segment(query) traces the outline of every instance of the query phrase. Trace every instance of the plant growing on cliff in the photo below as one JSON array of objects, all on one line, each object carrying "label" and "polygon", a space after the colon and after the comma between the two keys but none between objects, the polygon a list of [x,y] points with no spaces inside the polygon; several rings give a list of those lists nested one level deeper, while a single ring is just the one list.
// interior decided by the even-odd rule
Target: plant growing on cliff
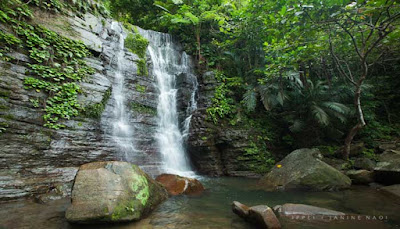
[{"label": "plant growing on cliff", "polygon": [[139,57],[140,58],[145,58],[147,48],[149,44],[149,41],[138,33],[136,32],[135,34],[129,33],[124,43],[125,47],[133,53],[137,54]]},{"label": "plant growing on cliff", "polygon": [[[89,55],[89,51],[82,42],[75,41],[62,36],[42,26],[29,24],[29,20],[32,15],[27,6],[19,1],[12,1],[6,4],[2,1],[0,5],[4,6],[5,10],[0,12],[2,22],[8,22],[8,29],[14,33],[15,37],[5,36],[3,40],[7,40],[7,45],[11,46],[18,43],[28,50],[29,55],[33,63],[27,65],[29,77],[25,78],[24,83],[26,89],[34,89],[38,92],[45,92],[48,96],[42,107],[45,112],[44,118],[44,126],[55,129],[65,126],[59,123],[61,119],[69,119],[74,116],[78,115],[81,108],[77,100],[77,96],[81,91],[78,82],[88,75],[95,71],[82,60]],[[21,20],[25,18],[27,21]]]},{"label": "plant growing on cliff", "polygon": [[241,155],[237,157],[237,160],[240,161],[244,162],[245,166],[249,169],[255,172],[260,174],[264,174],[268,172],[272,167],[275,163],[275,161],[273,157],[270,152],[269,153],[265,144],[262,139],[257,138],[257,142],[251,141],[248,147],[244,149],[245,152]]},{"label": "plant growing on cliff", "polygon": [[124,23],[127,24],[129,29],[130,27],[132,31],[133,29],[134,34],[130,32],[124,42],[125,47],[133,53],[137,54],[140,59],[136,61],[138,68],[138,75],[142,75],[147,76],[148,72],[146,64],[146,51],[149,44],[149,41],[138,33],[136,27],[132,26],[128,23]]},{"label": "plant growing on cliff", "polygon": [[230,97],[232,93],[231,88],[239,86],[242,84],[242,79],[235,77],[227,77],[221,72],[216,72],[216,78],[219,84],[215,89],[214,97],[212,99],[213,103],[211,107],[207,108],[207,112],[209,116],[214,123],[218,123],[218,118],[223,118],[232,114],[236,111],[236,107],[234,99]]},{"label": "plant growing on cliff", "polygon": [[112,94],[112,87],[110,86],[105,92],[101,101],[101,102],[95,104],[89,105],[83,108],[81,112],[85,117],[90,118],[100,119],[103,112],[104,111],[108,101],[110,98]]}]

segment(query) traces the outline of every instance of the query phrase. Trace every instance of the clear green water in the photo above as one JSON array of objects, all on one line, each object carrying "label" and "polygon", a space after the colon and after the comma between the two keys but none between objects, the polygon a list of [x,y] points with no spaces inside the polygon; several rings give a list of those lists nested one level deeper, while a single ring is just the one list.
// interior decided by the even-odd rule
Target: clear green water
[{"label": "clear green water", "polygon": [[235,200],[250,206],[264,204],[272,207],[279,204],[290,203],[297,203],[308,204],[353,214],[384,216],[389,220],[364,222],[358,221],[333,222],[329,224],[310,221],[282,221],[283,228],[340,228],[372,228],[400,228],[400,205],[373,188],[365,187],[354,187],[349,190],[338,192],[266,192],[258,190],[256,186],[257,180],[242,178],[202,178],[201,181],[208,190],[202,195],[198,197],[179,196],[171,198],[158,207],[150,216],[140,222],[120,225],[100,225],[88,226],[70,225],[63,219],[64,212],[69,204],[69,200],[61,200],[45,205],[37,204],[26,201],[22,201],[0,205],[0,224],[5,228],[59,228],[78,229],[82,228],[89,229],[106,228],[119,229],[154,228],[158,229],[165,228],[204,228],[215,229],[226,228],[249,229],[254,227],[248,224],[231,212],[231,203]]}]

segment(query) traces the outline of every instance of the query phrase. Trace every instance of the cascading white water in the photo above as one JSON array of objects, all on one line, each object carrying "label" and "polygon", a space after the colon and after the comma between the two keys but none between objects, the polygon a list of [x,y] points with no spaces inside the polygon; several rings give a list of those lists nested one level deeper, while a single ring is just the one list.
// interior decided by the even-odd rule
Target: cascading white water
[{"label": "cascading white water", "polygon": [[111,27],[118,37],[118,41],[116,47],[114,47],[115,53],[113,62],[116,63],[115,76],[113,85],[112,96],[115,102],[115,107],[113,113],[113,118],[114,120],[112,128],[112,138],[118,147],[120,151],[124,154],[124,159],[129,159],[131,155],[135,150],[133,142],[133,136],[132,129],[128,123],[127,112],[125,108],[124,82],[125,78],[122,69],[122,61],[124,57],[125,53],[124,48],[124,37],[122,32],[122,28],[118,22],[113,21]]},{"label": "cascading white water", "polygon": [[[158,129],[156,134],[156,138],[158,142],[159,148],[164,160],[164,169],[166,172],[188,176],[194,175],[188,159],[186,155],[184,145],[185,137],[188,133],[191,115],[190,114],[196,107],[195,95],[197,86],[197,80],[191,72],[191,68],[189,58],[185,52],[176,50],[176,45],[173,41],[170,35],[152,31],[140,30],[140,33],[149,40],[148,52],[152,61],[152,73],[156,80],[159,93],[157,112],[158,114]],[[177,104],[177,91],[176,84],[177,76],[183,74],[188,75],[193,78],[193,91],[191,100],[191,104],[188,108],[187,113],[188,116],[183,124],[183,129],[182,133],[179,127]]]}]

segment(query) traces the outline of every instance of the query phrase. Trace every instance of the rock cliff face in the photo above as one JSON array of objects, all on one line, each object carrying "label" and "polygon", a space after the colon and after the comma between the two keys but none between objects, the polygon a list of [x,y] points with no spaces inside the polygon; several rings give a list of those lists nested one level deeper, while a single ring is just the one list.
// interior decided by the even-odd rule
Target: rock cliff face
[{"label": "rock cliff face", "polygon": [[195,166],[199,173],[214,176],[220,176],[224,175],[233,176],[259,177],[261,171],[256,171],[260,168],[266,166],[262,160],[252,156],[244,157],[252,146],[252,138],[256,135],[254,130],[251,127],[242,125],[234,126],[220,122],[216,124],[209,120],[207,109],[212,106],[212,98],[214,97],[215,89],[219,84],[215,78],[215,74],[211,72],[207,72],[199,78],[199,89],[198,108],[194,113],[192,118],[188,143],[188,152]]},{"label": "rock cliff face", "polygon": [[[69,185],[73,180],[79,166],[85,163],[96,161],[125,160],[142,166],[145,171],[156,174],[161,160],[158,152],[154,136],[157,126],[157,97],[158,93],[153,76],[138,75],[137,67],[138,56],[125,49],[121,72],[124,76],[124,86],[125,106],[131,109],[127,111],[129,125],[133,128],[136,152],[128,158],[118,150],[118,143],[113,141],[109,131],[112,124],[112,115],[116,104],[114,98],[110,96],[115,79],[115,73],[117,66],[115,55],[115,44],[118,40],[118,31],[124,34],[125,29],[119,24],[119,30],[111,27],[112,20],[95,16],[89,13],[81,17],[73,16],[66,16],[37,11],[35,17],[35,22],[74,40],[82,40],[91,51],[93,55],[86,59],[87,63],[96,70],[95,74],[86,78],[80,85],[84,92],[79,97],[79,102],[85,107],[90,107],[95,104],[105,103],[105,109],[100,118],[90,118],[82,116],[65,121],[66,128],[58,130],[50,129],[43,127],[43,112],[32,105],[31,98],[46,98],[45,94],[31,90],[26,90],[23,83],[27,70],[26,65],[31,61],[25,53],[10,53],[16,60],[11,62],[0,61],[0,137],[0,199],[7,199],[27,196],[45,192],[60,185]],[[190,91],[185,74],[178,76],[180,89],[179,107],[182,114],[185,112],[190,102]],[[149,58],[147,65],[151,66]]]}]

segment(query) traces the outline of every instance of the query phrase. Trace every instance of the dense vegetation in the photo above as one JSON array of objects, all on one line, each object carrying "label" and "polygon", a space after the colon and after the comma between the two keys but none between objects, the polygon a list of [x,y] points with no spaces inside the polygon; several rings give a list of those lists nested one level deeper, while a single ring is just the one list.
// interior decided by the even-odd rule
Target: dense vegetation
[{"label": "dense vegetation", "polygon": [[[108,12],[102,4],[93,3],[91,4],[87,1],[63,1],[53,0],[49,1],[41,0],[30,1],[12,0],[10,1],[0,0],[0,22],[4,24],[0,30],[0,58],[3,60],[13,62],[13,57],[6,54],[13,50],[26,50],[31,62],[27,66],[29,77],[25,78],[24,83],[26,90],[34,89],[38,94],[44,92],[47,96],[44,100],[40,95],[30,98],[33,107],[42,109],[45,113],[43,116],[44,124],[47,128],[57,129],[65,127],[60,121],[63,119],[69,119],[81,113],[91,117],[98,117],[104,109],[104,103],[96,104],[86,109],[79,104],[77,98],[78,94],[82,92],[78,83],[87,76],[94,73],[94,69],[88,66],[84,60],[90,53],[88,48],[81,42],[64,37],[53,31],[31,22],[34,16],[34,10],[39,8],[53,13],[64,13],[73,12],[79,15],[89,11],[95,14],[106,16]],[[108,99],[110,93],[105,93],[107,94],[104,99]]]},{"label": "dense vegetation", "polygon": [[162,1],[144,0],[117,0],[107,2],[113,16],[123,21],[127,21],[144,28],[173,33],[179,37],[184,44],[187,51],[196,57],[200,73],[211,70],[217,72],[217,78],[220,83],[213,99],[214,106],[208,109],[210,119],[217,124],[226,123],[233,125],[247,125],[249,121],[257,122],[269,143],[293,148],[306,146],[329,145],[335,146],[344,145],[342,156],[348,159],[351,141],[361,140],[367,143],[368,147],[373,148],[376,139],[388,139],[399,135],[399,94],[396,89],[400,86],[398,74],[400,61],[400,4],[394,0],[365,0],[356,2],[345,0],[318,1],[314,0],[291,1],[247,0],[166,0]]},{"label": "dense vegetation", "polygon": [[[199,74],[213,70],[218,82],[212,104],[207,110],[209,121],[216,125],[254,129],[254,136],[250,137],[251,145],[240,160],[246,160],[248,154],[257,159],[259,163],[274,164],[268,151],[272,148],[292,149],[301,147],[322,146],[333,151],[344,145],[341,151],[344,158],[349,158],[350,144],[355,141],[364,141],[371,150],[375,147],[376,140],[399,137],[400,94],[396,91],[400,84],[399,72],[400,34],[400,4],[394,0],[359,1],[337,0],[322,1],[310,0],[297,1],[243,0],[162,0],[104,0],[102,5],[100,1],[70,0],[38,0],[32,1],[14,0],[10,1],[0,0],[0,21],[7,25],[0,30],[0,58],[7,61],[14,61],[5,54],[14,49],[28,50],[32,64],[27,65],[30,77],[24,80],[27,89],[45,92],[47,99],[31,98],[32,106],[45,110],[44,125],[50,128],[62,128],[61,119],[68,119],[80,113],[93,118],[99,118],[111,91],[111,87],[101,102],[85,109],[77,103],[77,96],[80,92],[79,81],[94,71],[82,59],[91,53],[82,43],[73,41],[45,28],[31,23],[32,7],[55,13],[73,12],[78,15],[87,12],[107,17],[110,11],[113,17],[125,23],[128,34],[124,45],[140,57],[138,61],[138,75],[147,75],[145,52],[148,42],[139,35],[132,24],[148,29],[171,33],[179,37],[186,50],[195,57]],[[138,91],[145,93],[146,88],[141,85],[135,85]],[[134,105],[134,109],[145,109]],[[265,170],[264,166],[255,170]]]}]

